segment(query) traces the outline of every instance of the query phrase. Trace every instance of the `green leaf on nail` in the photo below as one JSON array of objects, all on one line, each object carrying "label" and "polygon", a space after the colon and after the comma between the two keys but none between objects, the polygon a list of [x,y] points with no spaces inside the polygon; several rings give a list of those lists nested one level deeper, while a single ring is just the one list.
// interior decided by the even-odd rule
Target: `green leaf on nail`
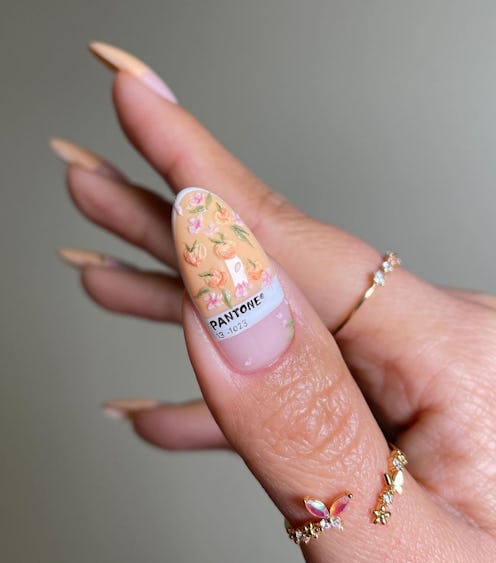
[{"label": "green leaf on nail", "polygon": [[192,214],[196,214],[204,212],[208,209],[207,208],[205,205],[200,205],[190,210],[191,215]]},{"label": "green leaf on nail", "polygon": [[248,233],[243,228],[238,225],[233,224],[235,225],[231,225],[231,228],[238,238],[243,241],[248,243],[251,246],[253,246],[249,239],[248,238]]},{"label": "green leaf on nail", "polygon": [[222,292],[224,303],[230,308],[232,308],[231,298],[231,294],[227,289],[223,289]]},{"label": "green leaf on nail", "polygon": [[207,288],[202,288],[195,296],[195,298],[199,298],[210,292],[211,291]]}]

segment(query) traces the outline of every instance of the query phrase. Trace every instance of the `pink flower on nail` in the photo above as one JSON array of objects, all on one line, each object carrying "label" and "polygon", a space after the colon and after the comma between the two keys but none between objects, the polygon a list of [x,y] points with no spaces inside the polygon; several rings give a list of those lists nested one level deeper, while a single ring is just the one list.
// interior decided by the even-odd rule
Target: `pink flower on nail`
[{"label": "pink flower on nail", "polygon": [[210,223],[205,231],[206,236],[210,236],[218,232],[218,228],[215,223]]},{"label": "pink flower on nail", "polygon": [[207,304],[207,309],[210,310],[221,306],[223,302],[222,301],[222,294],[210,293],[203,298],[204,300]]},{"label": "pink flower on nail", "polygon": [[189,233],[194,234],[198,233],[202,227],[203,223],[201,215],[196,215],[198,216],[193,217],[188,220],[190,226],[188,228]]},{"label": "pink flower on nail", "polygon": [[237,213],[233,213],[233,217],[235,224],[239,225],[240,226],[244,226],[244,224],[240,217]]},{"label": "pink flower on nail", "polygon": [[261,277],[263,285],[266,286],[270,285],[272,281],[272,277],[270,271],[268,270],[263,270]]},{"label": "pink flower on nail", "polygon": [[190,199],[187,207],[188,209],[192,209],[197,207],[203,204],[205,200],[205,193],[201,192],[195,192]]},{"label": "pink flower on nail", "polygon": [[242,297],[246,297],[248,294],[248,290],[250,287],[249,283],[245,281],[245,282],[238,283],[235,288],[235,296],[238,298]]}]

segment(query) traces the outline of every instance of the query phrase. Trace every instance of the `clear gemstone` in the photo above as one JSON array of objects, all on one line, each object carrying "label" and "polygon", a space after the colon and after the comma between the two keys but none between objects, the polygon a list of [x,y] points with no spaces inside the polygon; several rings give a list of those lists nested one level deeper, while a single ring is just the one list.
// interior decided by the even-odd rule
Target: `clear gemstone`
[{"label": "clear gemstone", "polygon": [[341,519],[338,517],[333,516],[333,517],[330,518],[330,525],[334,528],[341,528]]},{"label": "clear gemstone", "polygon": [[388,492],[389,493],[384,493],[382,497],[384,502],[384,503],[388,505],[392,503],[393,498],[392,494]]},{"label": "clear gemstone", "polygon": [[403,465],[399,458],[394,458],[392,464],[393,462],[393,466],[398,470],[401,470],[403,466]]},{"label": "clear gemstone", "polygon": [[388,260],[392,265],[392,266],[401,265],[401,260],[397,254],[393,252],[387,252]]},{"label": "clear gemstone", "polygon": [[301,540],[303,536],[303,533],[299,530],[298,529],[295,533],[295,535],[296,539]]},{"label": "clear gemstone", "polygon": [[329,521],[325,519],[322,519],[319,523],[322,529],[327,529],[331,527],[331,525]]},{"label": "clear gemstone", "polygon": [[384,261],[382,264],[382,268],[384,272],[388,273],[392,271],[393,269],[393,265],[388,261]]},{"label": "clear gemstone", "polygon": [[385,284],[385,276],[383,271],[379,270],[377,270],[374,274],[374,282],[379,285],[384,286]]}]

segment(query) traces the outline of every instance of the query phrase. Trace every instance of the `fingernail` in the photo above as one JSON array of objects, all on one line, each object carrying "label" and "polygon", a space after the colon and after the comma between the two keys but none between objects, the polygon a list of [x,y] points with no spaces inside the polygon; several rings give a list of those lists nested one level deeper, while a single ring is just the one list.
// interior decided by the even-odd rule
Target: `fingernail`
[{"label": "fingernail", "polygon": [[186,188],[177,195],[173,208],[173,229],[177,255],[184,283],[194,304],[213,338],[236,370],[246,372],[255,371],[268,366],[275,362],[287,348],[293,337],[293,320],[281,286],[273,271],[270,261],[250,230],[227,204],[212,192],[198,188]]},{"label": "fingernail", "polygon": [[177,103],[177,99],[173,92],[157,74],[144,63],[133,55],[121,49],[106,43],[98,42],[90,42],[89,49],[96,57],[113,71],[120,70],[125,70],[137,78],[146,86],[160,96],[173,103]]},{"label": "fingernail", "polygon": [[102,411],[104,415],[111,419],[122,420],[131,419],[136,413],[154,409],[159,406],[160,402],[152,399],[130,399],[126,400],[114,400],[106,401],[102,406]]},{"label": "fingernail", "polygon": [[50,146],[56,155],[63,161],[68,164],[74,164],[88,171],[115,179],[121,180],[125,179],[125,175],[112,165],[96,154],[86,149],[68,141],[60,138],[51,138],[49,142]]},{"label": "fingernail", "polygon": [[86,266],[96,266],[119,269],[135,269],[134,267],[113,257],[98,253],[95,252],[72,248],[62,248],[58,250],[59,257],[64,261],[70,265],[79,268]]}]

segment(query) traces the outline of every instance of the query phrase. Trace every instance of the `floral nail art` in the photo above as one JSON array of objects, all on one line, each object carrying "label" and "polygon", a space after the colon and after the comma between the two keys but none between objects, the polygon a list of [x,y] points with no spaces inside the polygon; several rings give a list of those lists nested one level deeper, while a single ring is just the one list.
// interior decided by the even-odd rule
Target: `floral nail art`
[{"label": "floral nail art", "polygon": [[210,191],[199,188],[186,188],[179,193],[173,207],[173,230],[179,266],[185,286],[205,325],[224,353],[239,371],[255,371],[274,362],[290,344],[294,333],[294,325],[289,307],[278,279],[267,256],[249,228],[227,203]]},{"label": "floral nail art", "polygon": [[251,294],[271,285],[273,276],[269,262],[265,254],[239,216],[209,191],[192,191],[175,204],[176,222],[186,222],[186,231],[192,237],[184,241],[183,260],[187,264],[190,288],[200,310],[206,315],[217,309],[221,310],[229,308],[243,301]]}]

